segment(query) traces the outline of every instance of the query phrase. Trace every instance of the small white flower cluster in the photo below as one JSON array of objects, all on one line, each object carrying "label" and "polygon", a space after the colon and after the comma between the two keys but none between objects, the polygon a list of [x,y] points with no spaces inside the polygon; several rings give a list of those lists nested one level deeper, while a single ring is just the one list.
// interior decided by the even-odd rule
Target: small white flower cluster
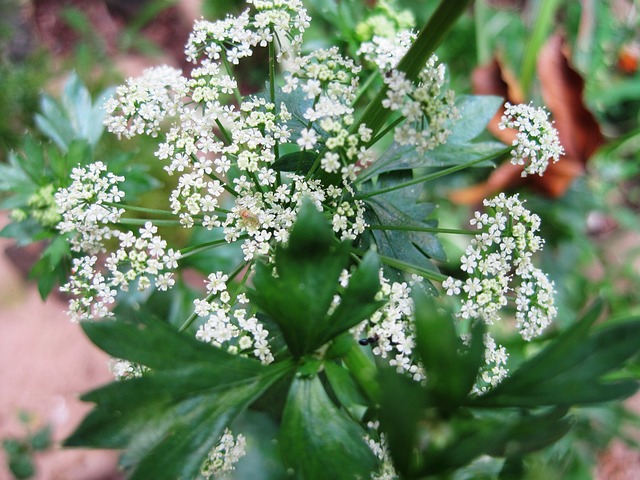
[{"label": "small white flower cluster", "polygon": [[237,463],[246,453],[246,438],[240,433],[235,438],[230,430],[226,428],[223,433],[218,444],[210,452],[201,469],[201,475],[207,480],[218,478],[221,474],[234,470]]},{"label": "small white flower cluster", "polygon": [[476,212],[470,223],[483,231],[474,237],[461,260],[461,269],[469,275],[465,282],[450,277],[442,284],[448,295],[457,295],[464,291],[464,300],[459,316],[463,318],[479,318],[490,324],[499,319],[499,312],[508,302],[508,295],[515,292],[516,316],[516,325],[525,341],[537,336],[550,324],[557,313],[554,303],[554,291],[553,284],[544,273],[532,264],[532,255],[543,248],[543,240],[536,234],[540,225],[540,218],[526,209],[516,195],[509,197],[501,194],[491,200],[485,200],[484,205],[491,209],[491,213]]},{"label": "small white flower cluster", "polygon": [[108,306],[114,303],[118,290],[127,291],[131,282],[137,281],[137,289],[144,292],[153,285],[160,290],[166,290],[173,286],[174,282],[172,270],[176,268],[181,253],[167,247],[166,241],[156,234],[157,228],[148,221],[139,231],[137,236],[132,232],[116,232],[121,246],[106,258],[103,265],[97,266],[98,260],[97,255],[87,255],[73,260],[69,282],[60,289],[75,296],[69,303],[69,313],[73,321],[98,319],[112,316]]},{"label": "small white flower cluster", "polygon": [[111,224],[117,223],[124,211],[120,208],[114,207],[108,204],[120,202],[124,198],[124,194],[117,185],[125,179],[110,173],[102,162],[96,162],[85,168],[78,167],[73,169],[70,177],[72,181],[71,185],[67,188],[60,189],[55,195],[58,212],[62,216],[62,220],[57,225],[61,233],[73,233],[70,240],[72,250],[78,252],[83,251],[92,255],[105,251],[104,242],[117,235],[118,231],[113,229]]},{"label": "small white flower cluster", "polygon": [[[206,287],[209,294],[206,299],[198,299],[194,301],[196,316],[206,319],[196,332],[196,338],[200,340],[222,348],[234,354],[252,355],[259,359],[264,364],[269,364],[274,360],[268,341],[269,333],[254,315],[247,318],[247,310],[243,308],[235,308],[235,304],[245,305],[248,301],[243,294],[236,296],[235,301],[227,290],[228,276],[220,271],[209,275]],[[218,301],[213,300],[217,297]]]},{"label": "small white flower cluster", "polygon": [[[488,332],[483,337],[484,349],[484,364],[481,368],[479,377],[472,390],[472,394],[479,395],[485,393],[500,383],[508,375],[507,362],[509,356],[505,347],[497,344],[495,340]],[[471,338],[467,333],[461,336],[464,345],[469,345]]]},{"label": "small white flower cluster", "polygon": [[515,165],[525,165],[521,175],[525,177],[529,174],[537,174],[542,176],[550,161],[557,162],[564,152],[559,140],[558,132],[548,120],[548,114],[544,108],[536,108],[531,105],[523,104],[513,105],[507,102],[504,114],[499,125],[499,129],[512,128],[519,130],[513,143],[511,163]]},{"label": "small white flower cluster", "polygon": [[[396,480],[398,477],[397,473],[394,468],[390,454],[388,450],[387,442],[384,433],[378,433],[379,441],[367,434],[363,438],[371,450],[381,463],[378,471],[372,474],[371,480]],[[367,422],[367,428],[377,432],[379,428],[379,422]]]},{"label": "small white flower cluster", "polygon": [[[353,333],[357,337],[363,334],[369,339],[372,347],[372,353],[383,358],[389,358],[389,364],[396,367],[397,372],[411,375],[414,380],[421,381],[426,377],[422,366],[416,363],[413,353],[415,345],[415,334],[413,320],[413,301],[411,297],[411,287],[405,282],[391,282],[385,278],[381,269],[380,274],[381,288],[376,297],[377,301],[383,299],[387,302],[371,317],[353,329]],[[348,280],[348,276],[342,276]]]},{"label": "small white flower cluster", "polygon": [[115,380],[119,381],[126,380],[133,378],[140,378],[148,369],[142,365],[136,364],[124,359],[111,358],[108,364],[108,366]]},{"label": "small white flower cluster", "polygon": [[187,60],[195,63],[203,56],[213,61],[221,60],[236,64],[243,58],[250,57],[257,46],[264,47],[275,41],[280,48],[278,55],[278,62],[298,53],[304,31],[309,27],[310,19],[300,0],[247,0],[248,4],[253,4],[257,12],[251,17],[247,9],[237,17],[229,16],[225,19],[213,22],[203,20],[196,22],[185,51]]},{"label": "small white flower cluster", "polygon": [[445,89],[445,66],[438,63],[438,56],[432,55],[418,76],[418,80],[414,83],[407,79],[405,73],[396,69],[399,60],[406,54],[414,37],[410,33],[400,32],[393,43],[382,37],[376,37],[362,46],[360,52],[364,54],[366,60],[374,63],[383,75],[384,81],[388,88],[382,106],[395,112],[399,112],[405,120],[395,129],[394,140],[401,145],[414,145],[418,151],[423,153],[445,142],[451,132],[448,127],[451,121],[459,117],[459,113],[455,105],[454,91]]},{"label": "small white flower cluster", "polygon": [[187,82],[179,70],[167,65],[146,69],[142,76],[136,79],[129,79],[126,85],[119,86],[116,90],[116,95],[107,101],[104,107],[107,113],[105,124],[110,132],[114,133],[119,137],[131,138],[136,135],[144,134],[156,137],[159,131],[162,121],[168,116],[176,115],[181,106],[181,102],[187,91]]},{"label": "small white flower cluster", "polygon": [[[358,173],[373,161],[372,152],[367,151],[367,144],[371,139],[371,130],[362,123],[356,132],[350,132],[350,128],[354,121],[352,107],[359,81],[360,68],[351,60],[340,55],[337,46],[329,49],[318,50],[306,56],[297,58],[287,67],[288,73],[283,91],[291,92],[297,89],[302,91],[307,99],[312,100],[312,105],[307,108],[303,115],[309,126],[301,131],[297,143],[304,150],[325,151],[320,163],[321,169],[328,173],[340,173],[345,180],[354,181]],[[311,128],[312,123],[317,125],[316,129]]]}]

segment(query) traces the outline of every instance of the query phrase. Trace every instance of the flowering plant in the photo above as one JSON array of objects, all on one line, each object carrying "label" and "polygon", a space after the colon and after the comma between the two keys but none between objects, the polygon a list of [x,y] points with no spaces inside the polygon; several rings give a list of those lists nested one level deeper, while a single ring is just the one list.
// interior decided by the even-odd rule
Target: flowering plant
[{"label": "flowering plant", "polygon": [[[323,478],[420,478],[469,467],[473,460],[491,455],[504,468],[561,437],[571,428],[568,406],[615,399],[635,391],[633,380],[604,378],[635,353],[640,323],[632,320],[591,333],[588,329],[598,316],[597,306],[579,323],[510,373],[507,349],[496,340],[491,325],[509,325],[509,308],[515,308],[514,326],[525,342],[540,336],[555,319],[554,285],[534,263],[534,254],[543,248],[539,218],[516,196],[500,195],[484,202],[485,211],[474,214],[469,231],[439,228],[433,214],[435,206],[420,199],[424,183],[508,155],[528,174],[543,174],[548,162],[563,155],[555,131],[544,110],[527,105],[508,106],[502,126],[520,130],[513,146],[477,139],[502,101],[493,97],[454,97],[433,49],[468,2],[444,0],[428,25],[417,35],[405,30],[363,41],[357,61],[332,48],[305,53],[303,36],[311,21],[300,0],[249,0],[245,12],[215,22],[197,21],[185,51],[194,66],[188,77],[168,66],[153,68],[122,85],[106,103],[106,128],[120,138],[151,136],[171,190],[163,208],[151,208],[128,201],[126,172],[113,172],[105,161],[81,162],[50,198],[57,228],[73,252],[70,276],[61,289],[70,295],[69,312],[97,345],[113,356],[113,369],[118,381],[83,396],[96,405],[66,444],[125,449],[122,463],[132,478],[212,478],[232,469],[252,444],[241,424],[255,414],[268,419],[280,463],[268,477]],[[260,49],[267,50],[269,75],[264,92],[242,94],[235,69]],[[447,262],[439,234],[471,235],[458,278],[440,273],[438,266]],[[202,289],[195,294],[181,274],[190,266],[204,274]],[[172,244],[174,229],[191,233],[191,245]],[[456,314],[444,298],[435,299],[439,290],[460,300]],[[13,217],[27,222],[30,209],[23,207]],[[187,292],[194,297],[187,305],[172,292]]]}]

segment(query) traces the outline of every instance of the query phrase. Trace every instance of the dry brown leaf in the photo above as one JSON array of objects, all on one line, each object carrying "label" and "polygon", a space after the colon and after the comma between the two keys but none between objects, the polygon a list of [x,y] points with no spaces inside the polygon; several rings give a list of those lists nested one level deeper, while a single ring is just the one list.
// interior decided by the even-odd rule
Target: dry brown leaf
[{"label": "dry brown leaf", "polygon": [[[586,108],[583,101],[584,82],[580,74],[571,67],[563,36],[555,33],[541,50],[537,66],[542,95],[553,116],[565,154],[558,163],[549,165],[544,175],[540,177],[534,175],[521,178],[522,167],[506,162],[498,167],[485,182],[463,189],[454,191],[449,194],[452,201],[462,204],[476,204],[496,193],[526,184],[546,195],[555,198],[562,196],[576,177],[584,173],[587,160],[604,142],[599,126],[591,113]],[[511,103],[523,103],[522,95],[515,81],[498,59],[494,59],[490,64],[476,69],[472,78],[474,93],[497,95],[501,96]],[[516,134],[515,130],[501,130],[497,127],[503,112],[502,107],[490,122],[487,128],[497,138],[507,144],[511,144]]]},{"label": "dry brown leaf", "polygon": [[585,165],[589,157],[605,142],[597,122],[592,114],[586,107],[583,99],[584,81],[579,73],[570,64],[568,50],[563,34],[555,33],[540,51],[537,64],[537,71],[540,83],[542,96],[548,108],[552,112],[555,124],[567,157],[574,159]]}]

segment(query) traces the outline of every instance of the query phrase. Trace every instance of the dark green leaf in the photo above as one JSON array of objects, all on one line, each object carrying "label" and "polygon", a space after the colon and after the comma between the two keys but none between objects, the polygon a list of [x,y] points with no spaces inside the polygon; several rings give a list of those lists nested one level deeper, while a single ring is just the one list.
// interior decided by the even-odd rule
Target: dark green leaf
[{"label": "dark green leaf", "polygon": [[254,289],[249,290],[248,295],[279,327],[290,350],[296,357],[312,352],[325,343],[358,323],[376,310],[380,305],[373,299],[378,290],[377,275],[370,275],[377,271],[377,259],[372,255],[368,256],[353,274],[355,281],[345,291],[343,297],[344,306],[337,308],[333,315],[328,315],[328,311],[339,286],[338,280],[342,270],[348,266],[350,246],[348,242],[337,243],[330,225],[310,201],[306,201],[301,208],[297,221],[293,227],[287,247],[277,247],[275,258],[275,277],[273,266],[262,263],[257,265],[253,281]]},{"label": "dark green leaf", "polygon": [[541,405],[571,405],[601,402],[625,397],[636,391],[638,387],[637,382],[628,380],[606,380],[605,374],[621,369],[626,361],[638,353],[640,341],[640,320],[632,319],[607,325],[590,333],[589,328],[596,319],[599,308],[595,306],[586,317],[560,336],[530,360],[524,363],[499,385],[486,395],[478,398],[475,402],[480,405],[497,405],[530,407]]},{"label": "dark green leaf", "polygon": [[158,479],[195,478],[207,454],[233,419],[274,383],[291,371],[292,365],[286,362],[264,367],[256,360],[235,356],[178,333],[165,323],[152,319],[144,319],[138,323],[108,321],[83,324],[83,328],[96,344],[112,355],[151,367],[151,372],[140,378],[113,383],[84,395],[83,399],[97,404],[65,444],[72,446],[88,446],[102,448],[127,448],[124,464],[132,467],[132,479]]},{"label": "dark green leaf", "polygon": [[427,388],[438,408],[444,411],[456,409],[464,403],[476,380],[480,367],[484,360],[484,345],[483,341],[484,325],[481,321],[474,324],[471,343],[469,348],[464,347],[454,324],[455,319],[451,313],[446,311],[434,301],[433,297],[429,297],[422,293],[414,295],[416,331],[416,347],[428,376]]},{"label": "dark green leaf", "polygon": [[350,371],[334,362],[329,361],[324,364],[325,372],[330,386],[343,408],[347,409],[356,418],[360,418],[364,412],[365,408],[368,403],[366,397],[352,376]]},{"label": "dark green leaf", "polygon": [[427,396],[425,390],[420,384],[390,368],[381,370],[380,376],[381,390],[380,417],[381,426],[386,434],[390,453],[395,467],[399,473],[409,476],[414,468],[414,452],[420,423],[424,415],[424,410],[427,405]]},{"label": "dark green leaf", "polygon": [[336,408],[325,391],[318,376],[294,379],[284,411],[279,439],[282,456],[286,463],[294,472],[295,478],[307,480],[341,479],[348,480],[369,478],[377,463],[372,451],[364,441],[365,431],[342,411]]},{"label": "dark green leaf", "polygon": [[309,151],[299,151],[283,155],[274,162],[271,166],[272,169],[278,171],[294,172],[303,175],[309,172],[315,161],[318,154],[317,152]]},{"label": "dark green leaf", "polygon": [[[364,200],[368,206],[367,215],[367,222],[373,226],[378,225],[405,228],[415,227],[419,229],[436,227],[437,223],[432,220],[425,220],[433,211],[435,205],[419,201],[422,185],[415,185]],[[434,233],[409,230],[380,230],[373,228],[372,232],[378,251],[382,255],[397,259],[420,268],[434,271],[438,271],[430,259],[442,261],[446,260],[446,255],[439,240]],[[386,186],[403,180],[394,178],[385,181],[382,186]]]}]

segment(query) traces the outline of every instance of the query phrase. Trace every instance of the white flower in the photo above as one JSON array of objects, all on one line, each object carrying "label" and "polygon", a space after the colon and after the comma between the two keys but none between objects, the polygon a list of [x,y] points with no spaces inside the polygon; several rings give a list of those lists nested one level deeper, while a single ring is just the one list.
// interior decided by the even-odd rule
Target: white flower
[{"label": "white flower", "polygon": [[501,194],[493,199],[484,201],[484,206],[492,208],[492,214],[476,212],[470,223],[479,229],[461,260],[461,269],[470,276],[463,282],[449,278],[442,283],[448,295],[459,295],[461,285],[464,291],[462,307],[459,314],[460,318],[480,318],[490,325],[499,319],[499,311],[508,304],[508,297],[515,292],[516,316],[516,325],[525,341],[539,335],[550,324],[557,313],[553,297],[553,285],[544,273],[533,265],[531,256],[542,248],[543,240],[536,235],[540,225],[539,217],[525,209],[517,195],[510,197]]},{"label": "white flower", "polygon": [[512,157],[511,164],[525,166],[521,176],[525,177],[529,174],[537,174],[542,176],[550,161],[557,162],[564,153],[558,137],[558,132],[548,120],[548,113],[542,108],[536,108],[531,105],[520,104],[512,105],[506,102],[504,114],[499,125],[499,129],[512,128],[519,130],[513,143]]},{"label": "white flower", "polygon": [[314,129],[303,129],[300,133],[300,137],[297,141],[297,144],[304,150],[308,150],[313,149],[317,141],[317,135]]},{"label": "white flower", "polygon": [[214,478],[218,478],[222,473],[234,470],[236,464],[246,453],[246,439],[242,434],[238,434],[235,438],[229,429],[225,428],[219,442],[209,453],[201,469],[201,474],[208,480]]}]

